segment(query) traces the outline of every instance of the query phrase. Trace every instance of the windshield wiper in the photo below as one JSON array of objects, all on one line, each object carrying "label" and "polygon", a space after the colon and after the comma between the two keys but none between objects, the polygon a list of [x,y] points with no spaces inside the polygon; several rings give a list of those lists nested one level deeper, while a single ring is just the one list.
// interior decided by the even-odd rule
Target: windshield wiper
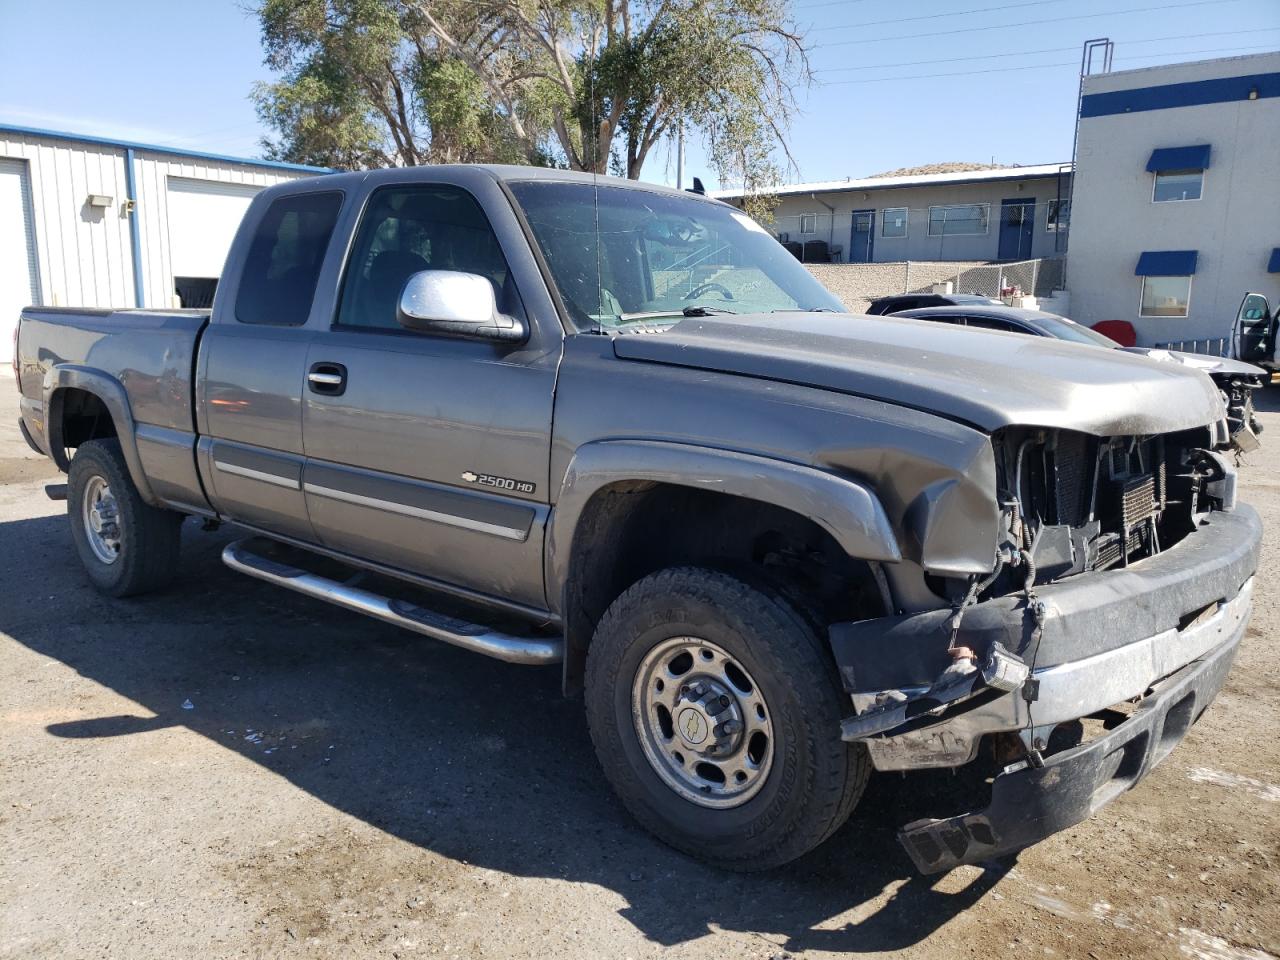
[{"label": "windshield wiper", "polygon": [[705,317],[717,315],[735,315],[736,311],[713,306],[699,306],[693,306],[685,307],[682,312],[683,316],[688,317]]},{"label": "windshield wiper", "polygon": [[716,315],[736,314],[736,311],[712,306],[704,306],[698,305],[685,307],[679,311],[674,310],[630,313],[621,314],[617,319],[621,322],[628,322],[669,317],[706,317]]}]

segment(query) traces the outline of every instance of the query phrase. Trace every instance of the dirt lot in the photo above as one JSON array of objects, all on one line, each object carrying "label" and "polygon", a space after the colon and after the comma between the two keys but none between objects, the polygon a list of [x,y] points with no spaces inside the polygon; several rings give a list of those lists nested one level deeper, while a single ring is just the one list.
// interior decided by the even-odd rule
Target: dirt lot
[{"label": "dirt lot", "polygon": [[916,878],[892,836],[895,825],[927,813],[959,812],[958,781],[950,775],[876,776],[850,824],[813,856],[772,875],[744,877],[709,870],[660,845],[632,824],[597,773],[579,705],[559,697],[557,672],[493,663],[283,592],[224,570],[217,555],[232,534],[187,530],[179,580],[164,595],[111,603],[90,590],[74,557],[62,507],[41,494],[53,471],[28,451],[15,430],[16,399],[11,376],[0,379],[0,957],[98,957],[623,957],[769,958],[891,953],[920,957],[1189,957],[1209,960],[1280,957],[1280,659],[1280,587],[1272,582],[1280,539],[1280,387],[1264,397],[1267,446],[1242,470],[1244,493],[1269,524],[1254,619],[1226,690],[1179,749],[1146,781],[1084,824],[1025,852],[1014,867],[966,868],[939,879]]}]

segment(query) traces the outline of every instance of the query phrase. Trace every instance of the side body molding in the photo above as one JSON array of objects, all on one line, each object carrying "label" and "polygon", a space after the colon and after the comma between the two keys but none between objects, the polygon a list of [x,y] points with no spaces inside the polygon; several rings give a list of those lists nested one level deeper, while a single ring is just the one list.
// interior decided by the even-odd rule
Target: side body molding
[{"label": "side body molding", "polygon": [[62,437],[62,407],[66,389],[80,389],[95,396],[102,401],[112,416],[123,455],[132,478],[144,502],[154,506],[159,505],[144,471],[137,447],[135,424],[126,390],[119,380],[102,370],[77,364],[57,364],[50,368],[44,377],[43,394],[46,426],[45,434],[50,456],[64,473],[70,467]]},{"label": "side body molding", "polygon": [[569,575],[575,530],[587,505],[595,493],[615,483],[657,482],[718,492],[773,504],[809,518],[827,531],[850,556],[869,561],[900,562],[902,557],[896,537],[880,500],[861,483],[809,466],[732,451],[667,442],[639,440],[601,440],[580,446],[567,468],[558,499],[551,514],[547,539],[547,597],[554,611],[561,613],[562,591]]}]

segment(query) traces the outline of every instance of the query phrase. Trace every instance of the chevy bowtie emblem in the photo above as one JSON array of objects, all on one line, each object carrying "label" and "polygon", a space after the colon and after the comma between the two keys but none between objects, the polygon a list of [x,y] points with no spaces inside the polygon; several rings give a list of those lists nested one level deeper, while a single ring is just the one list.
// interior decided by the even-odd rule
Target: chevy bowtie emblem
[{"label": "chevy bowtie emblem", "polygon": [[469,483],[473,483],[477,481],[478,475],[470,471],[466,471],[461,474],[461,479]]}]

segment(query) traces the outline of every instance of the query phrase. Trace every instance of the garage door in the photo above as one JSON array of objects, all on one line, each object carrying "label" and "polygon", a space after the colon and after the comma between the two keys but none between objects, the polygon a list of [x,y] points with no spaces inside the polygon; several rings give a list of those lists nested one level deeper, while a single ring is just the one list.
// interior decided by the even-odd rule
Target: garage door
[{"label": "garage door", "polygon": [[[236,230],[253,197],[261,187],[170,177],[167,181],[167,202],[170,252],[173,279],[185,298],[193,290],[212,288],[211,281],[219,277]],[[187,303],[193,306],[208,306],[203,303]]]},{"label": "garage door", "polygon": [[26,162],[0,158],[0,361],[7,364],[12,358],[13,336],[19,312],[24,307],[38,302],[38,280]]}]

